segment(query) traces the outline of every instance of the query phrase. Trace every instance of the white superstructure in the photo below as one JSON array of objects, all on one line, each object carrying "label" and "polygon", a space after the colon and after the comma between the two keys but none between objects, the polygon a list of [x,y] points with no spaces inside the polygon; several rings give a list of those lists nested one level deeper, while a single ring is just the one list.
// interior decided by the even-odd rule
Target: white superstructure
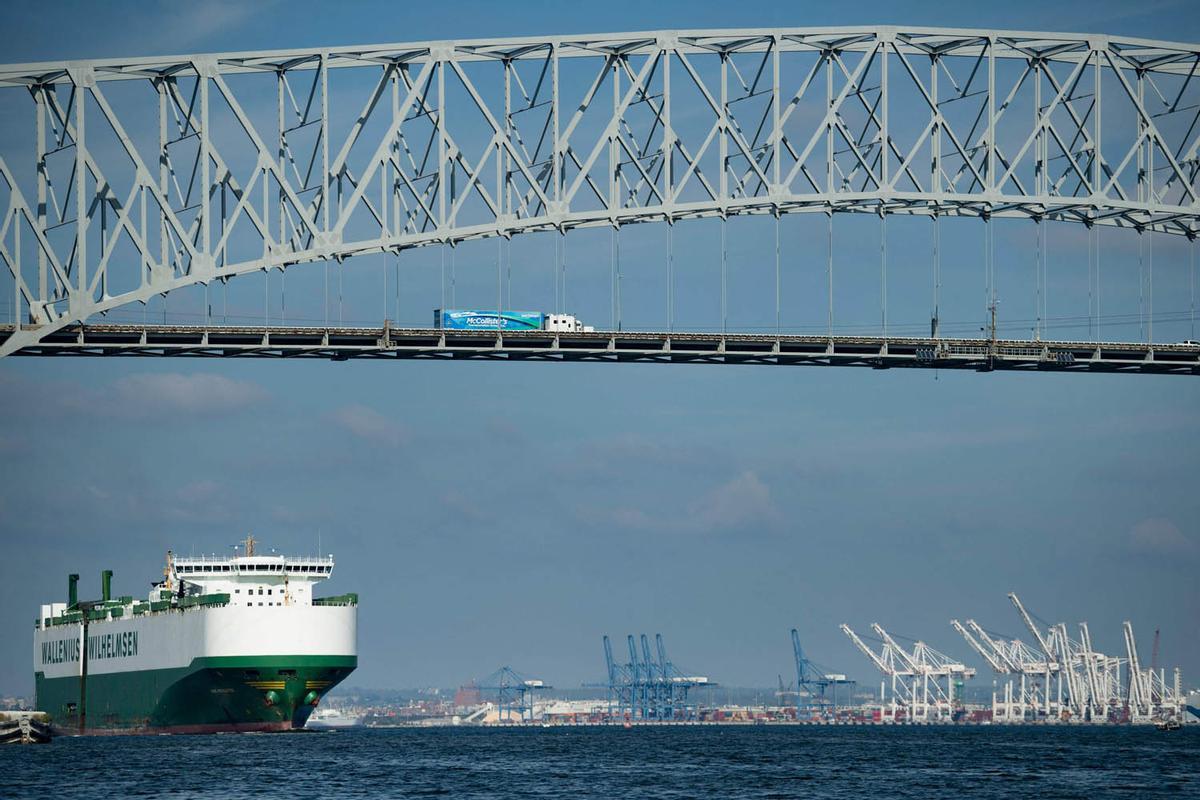
[{"label": "white superstructure", "polygon": [[251,549],[250,554],[234,557],[207,556],[173,557],[173,568],[164,583],[177,590],[182,585],[186,594],[229,593],[229,604],[233,606],[273,607],[311,605],[314,584],[330,577],[334,564],[333,556],[297,557],[278,555],[255,555]]}]

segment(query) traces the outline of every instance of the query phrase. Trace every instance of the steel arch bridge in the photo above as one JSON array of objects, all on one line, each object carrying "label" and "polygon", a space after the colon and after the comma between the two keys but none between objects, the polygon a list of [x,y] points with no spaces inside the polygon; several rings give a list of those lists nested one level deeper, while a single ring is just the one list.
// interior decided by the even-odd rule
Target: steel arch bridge
[{"label": "steel arch bridge", "polygon": [[[89,353],[499,355],[517,338],[497,335],[459,347],[425,331],[293,331],[294,350],[282,331],[144,329],[136,333],[96,323],[101,314],[178,289],[311,262],[534,232],[748,214],[837,213],[1050,220],[1196,238],[1200,222],[1200,45],[1098,35],[885,27],[683,31],[393,44],[315,49],[0,65],[0,102],[19,103],[23,133],[0,140],[0,254],[11,280],[14,322],[1,332],[0,353]],[[935,327],[932,337],[842,343],[833,333],[804,343],[798,363],[831,363],[1049,366],[1200,373],[1200,347],[1126,343],[1115,360],[1100,343],[942,342]],[[662,338],[600,335],[578,353],[677,360],[673,332]],[[785,360],[784,336],[742,352],[734,339],[721,335],[682,360]],[[553,337],[524,354],[557,357],[561,342]]]}]

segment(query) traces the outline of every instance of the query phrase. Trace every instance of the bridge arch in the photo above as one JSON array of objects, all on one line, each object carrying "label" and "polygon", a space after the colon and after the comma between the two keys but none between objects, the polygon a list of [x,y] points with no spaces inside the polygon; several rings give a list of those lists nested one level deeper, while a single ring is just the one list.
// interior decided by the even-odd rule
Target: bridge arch
[{"label": "bridge arch", "polygon": [[63,327],[176,289],[304,263],[523,233],[749,214],[844,213],[1050,220],[1196,237],[1200,219],[1200,45],[1083,34],[883,27],[682,31],[394,44],[319,49],[0,65],[0,102],[26,115],[30,137],[0,149],[0,251],[23,324],[0,347],[7,354]]}]

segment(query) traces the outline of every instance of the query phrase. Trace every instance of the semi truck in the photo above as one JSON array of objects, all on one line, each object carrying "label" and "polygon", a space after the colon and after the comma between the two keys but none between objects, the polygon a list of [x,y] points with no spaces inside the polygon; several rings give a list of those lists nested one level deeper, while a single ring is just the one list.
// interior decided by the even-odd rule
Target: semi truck
[{"label": "semi truck", "polygon": [[554,332],[594,332],[594,327],[584,325],[575,315],[563,314],[548,314],[541,312],[517,311],[434,309],[434,327],[438,329],[453,330],[547,331]]}]

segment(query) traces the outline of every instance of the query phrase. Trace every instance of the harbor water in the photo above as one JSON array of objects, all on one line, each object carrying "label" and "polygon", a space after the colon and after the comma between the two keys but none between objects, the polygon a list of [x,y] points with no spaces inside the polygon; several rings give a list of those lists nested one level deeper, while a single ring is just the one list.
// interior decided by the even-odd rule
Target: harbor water
[{"label": "harbor water", "polygon": [[1177,732],[1160,732],[1148,727],[903,727],[700,726],[694,727],[612,727],[389,729],[354,729],[317,733],[59,738],[49,745],[0,748],[0,798],[150,798],[333,797],[340,798],[446,796],[470,798],[567,797],[695,798],[860,798],[882,796],[897,798],[1200,798],[1200,725]]}]

